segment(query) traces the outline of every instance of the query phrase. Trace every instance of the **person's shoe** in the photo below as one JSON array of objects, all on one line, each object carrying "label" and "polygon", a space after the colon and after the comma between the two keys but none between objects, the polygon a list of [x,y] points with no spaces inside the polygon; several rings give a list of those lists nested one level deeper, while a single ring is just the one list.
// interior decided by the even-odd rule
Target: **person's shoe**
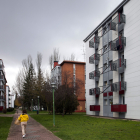
[{"label": "person's shoe", "polygon": [[25,135],[21,136],[24,138],[25,138]]}]

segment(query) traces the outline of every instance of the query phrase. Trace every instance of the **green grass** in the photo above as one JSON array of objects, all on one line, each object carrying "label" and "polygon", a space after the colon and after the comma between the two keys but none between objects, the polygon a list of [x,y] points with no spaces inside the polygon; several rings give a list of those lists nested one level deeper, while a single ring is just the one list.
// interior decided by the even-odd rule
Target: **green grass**
[{"label": "green grass", "polygon": [[0,117],[0,140],[6,140],[8,136],[9,131],[11,124],[11,123],[13,119],[13,117]]},{"label": "green grass", "polygon": [[10,112],[5,113],[8,114],[15,114],[15,111],[17,110],[14,110]]},{"label": "green grass", "polygon": [[63,118],[62,115],[56,115],[55,118],[56,124],[54,128],[53,125],[53,115],[46,114],[32,115],[30,116],[32,117],[44,126],[51,131],[57,136],[64,140],[139,140],[140,138],[140,122],[137,122],[125,120],[113,120],[100,118],[96,118],[87,116],[86,117],[84,113],[82,114],[75,113],[72,115],[65,115]]},{"label": "green grass", "polygon": [[[32,115],[33,114],[37,114],[37,111],[31,111],[27,110],[27,114]],[[48,112],[46,111],[39,111],[39,114],[48,114]]]}]

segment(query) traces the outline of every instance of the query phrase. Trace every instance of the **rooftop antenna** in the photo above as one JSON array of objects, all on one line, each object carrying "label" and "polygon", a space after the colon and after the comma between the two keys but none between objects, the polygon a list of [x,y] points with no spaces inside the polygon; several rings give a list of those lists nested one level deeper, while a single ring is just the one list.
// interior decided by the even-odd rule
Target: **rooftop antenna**
[{"label": "rooftop antenna", "polygon": [[83,44],[83,48],[82,51],[83,49],[83,54],[81,55],[84,55],[84,63],[85,61],[85,57],[86,53],[85,52],[85,46]]}]

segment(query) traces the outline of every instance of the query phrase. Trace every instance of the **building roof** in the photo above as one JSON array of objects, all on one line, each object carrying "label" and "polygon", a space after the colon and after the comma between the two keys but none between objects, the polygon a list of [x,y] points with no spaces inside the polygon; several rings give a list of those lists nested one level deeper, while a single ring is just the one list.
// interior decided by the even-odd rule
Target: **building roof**
[{"label": "building roof", "polygon": [[68,63],[79,64],[85,64],[83,65],[87,64],[85,62],[77,61],[72,61],[67,60],[63,61],[60,65],[61,67],[64,63]]},{"label": "building roof", "polygon": [[97,30],[101,28],[103,24],[105,24],[116,12],[120,9],[129,1],[131,0],[123,0],[110,14],[95,28],[83,41],[86,42],[93,36],[96,31],[97,33]]}]

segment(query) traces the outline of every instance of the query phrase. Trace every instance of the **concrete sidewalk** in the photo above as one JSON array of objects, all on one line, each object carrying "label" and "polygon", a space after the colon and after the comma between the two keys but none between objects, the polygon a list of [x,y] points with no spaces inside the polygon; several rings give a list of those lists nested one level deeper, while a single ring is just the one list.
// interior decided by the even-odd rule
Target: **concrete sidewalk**
[{"label": "concrete sidewalk", "polygon": [[18,109],[18,115],[16,112],[13,118],[12,124],[11,125],[9,134],[7,140],[21,140],[25,139],[32,140],[61,140],[53,134],[53,133],[48,130],[43,126],[39,123],[29,116],[29,120],[27,125],[26,132],[27,133],[25,138],[22,138],[21,126],[20,125],[16,125],[14,124],[15,120],[21,113],[20,109],[19,111]]}]

